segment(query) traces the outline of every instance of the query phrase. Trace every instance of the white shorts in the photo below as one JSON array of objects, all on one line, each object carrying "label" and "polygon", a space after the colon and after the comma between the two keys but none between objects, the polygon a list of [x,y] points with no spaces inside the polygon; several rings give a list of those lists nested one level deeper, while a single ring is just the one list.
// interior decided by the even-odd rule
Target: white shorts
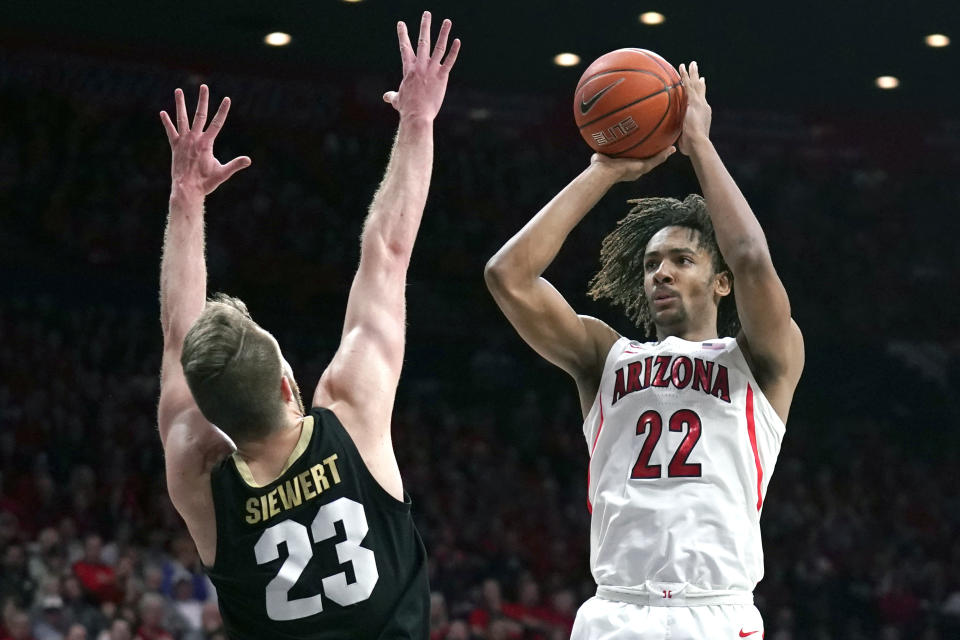
[{"label": "white shorts", "polygon": [[763,636],[763,621],[759,611],[753,604],[726,604],[691,606],[660,606],[640,605],[611,600],[595,596],[586,601],[578,610],[570,640],[739,640],[743,638],[750,640],[761,640]]}]

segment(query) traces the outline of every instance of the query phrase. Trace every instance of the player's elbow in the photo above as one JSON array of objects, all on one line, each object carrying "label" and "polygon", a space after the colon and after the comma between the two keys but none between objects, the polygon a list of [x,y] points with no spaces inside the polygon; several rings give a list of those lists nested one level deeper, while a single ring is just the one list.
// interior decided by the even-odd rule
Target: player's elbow
[{"label": "player's elbow", "polygon": [[532,284],[536,278],[527,278],[525,272],[517,266],[515,258],[498,253],[487,262],[484,271],[484,277],[487,288],[495,300],[503,309],[505,305],[510,306],[513,302],[521,300],[529,296]]},{"label": "player's elbow", "polygon": [[767,244],[763,239],[745,239],[734,246],[732,250],[728,251],[729,255],[724,255],[724,258],[736,277],[765,272],[772,269],[772,261]]},{"label": "player's elbow", "polygon": [[498,263],[496,254],[488,260],[484,268],[483,274],[485,283],[490,290],[496,287],[502,282],[503,274],[502,266]]},{"label": "player's elbow", "polygon": [[398,263],[404,267],[408,266],[412,255],[412,251],[413,247],[412,243],[396,240],[384,241],[384,250],[389,259],[394,262]]},{"label": "player's elbow", "polygon": [[395,269],[405,274],[410,262],[412,253],[412,246],[400,241],[386,239],[378,234],[365,233],[362,238],[361,249],[361,260],[379,265],[383,270]]},{"label": "player's elbow", "polygon": [[506,260],[498,253],[489,259],[484,268],[484,281],[489,291],[496,296],[499,293],[504,293],[510,289],[511,278],[512,272]]}]

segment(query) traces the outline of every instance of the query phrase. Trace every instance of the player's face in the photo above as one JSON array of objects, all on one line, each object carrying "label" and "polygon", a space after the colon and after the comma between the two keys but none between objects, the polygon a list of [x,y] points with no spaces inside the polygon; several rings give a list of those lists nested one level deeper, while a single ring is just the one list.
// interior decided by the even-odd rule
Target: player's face
[{"label": "player's face", "polygon": [[648,242],[644,255],[644,292],[654,322],[661,337],[684,334],[693,329],[699,330],[702,323],[716,324],[716,277],[710,253],[699,246],[699,232],[686,227],[668,226],[657,232]]}]

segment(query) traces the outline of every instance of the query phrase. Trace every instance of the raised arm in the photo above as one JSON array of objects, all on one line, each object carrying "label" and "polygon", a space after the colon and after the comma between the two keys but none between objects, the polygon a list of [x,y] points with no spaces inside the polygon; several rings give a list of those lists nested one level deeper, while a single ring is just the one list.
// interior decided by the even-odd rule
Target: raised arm
[{"label": "raised arm", "polygon": [[706,82],[699,74],[696,62],[691,62],[689,70],[681,65],[680,74],[688,95],[688,105],[679,146],[681,151],[690,157],[701,186],[722,255],[733,272],[736,302],[742,330],[738,338],[748,355],[751,367],[764,393],[782,418],[786,419],[792,397],[804,364],[804,349],[802,336],[798,327],[792,319],[789,299],[773,265],[763,230],[742,193],[727,170],[709,138],[711,110],[705,98]]},{"label": "raised arm", "polygon": [[224,123],[230,106],[229,97],[223,100],[207,131],[203,130],[207,117],[209,89],[202,84],[192,127],[189,121],[183,93],[179,88],[175,93],[177,124],[176,128],[165,111],[160,115],[172,152],[170,207],[164,241],[160,283],[161,322],[164,342],[161,376],[161,390],[158,408],[158,425],[164,449],[167,487],[171,500],[185,521],[204,563],[213,564],[216,548],[216,531],[209,473],[214,463],[233,449],[233,443],[203,417],[189,390],[180,361],[184,337],[193,323],[202,312],[206,302],[206,269],[204,251],[204,199],[235,172],[250,165],[251,160],[243,155],[222,166],[213,156],[213,143]]},{"label": "raised arm", "polygon": [[542,275],[554,259],[571,231],[617,181],[635,180],[661,163],[676,150],[671,147],[652,158],[644,160],[614,160],[601,155],[594,155],[589,166],[546,205],[488,261],[484,272],[486,284],[498,305],[523,339],[541,356],[570,374],[577,382],[584,414],[588,411],[596,394],[606,354],[619,336],[612,328],[594,318],[577,314],[564,298]]},{"label": "raised arm", "polygon": [[160,281],[160,306],[164,345],[161,375],[161,391],[158,409],[158,422],[162,444],[167,448],[170,432],[178,424],[184,429],[183,435],[193,443],[215,448],[224,437],[201,417],[185,380],[180,360],[184,337],[192,324],[203,310],[206,300],[206,270],[204,252],[204,198],[235,172],[250,165],[249,157],[239,157],[222,166],[213,156],[213,143],[227,116],[230,104],[229,98],[224,99],[206,132],[202,130],[206,122],[209,96],[208,88],[204,84],[200,89],[198,105],[192,125],[189,121],[183,93],[179,88],[175,93],[177,127],[164,110],[160,115],[172,152],[170,207],[164,239]]},{"label": "raised arm", "polygon": [[395,495],[399,495],[399,478],[390,442],[390,421],[404,354],[405,338],[405,297],[406,275],[429,189],[433,158],[433,123],[442,103],[450,70],[454,64],[461,44],[455,39],[444,62],[451,21],[444,20],[432,55],[430,49],[430,12],[423,13],[417,50],[412,48],[404,22],[397,23],[404,78],[398,90],[383,96],[400,114],[400,121],[386,173],[369,209],[362,235],[360,263],[349,294],[340,346],[318,384],[312,404],[330,408],[344,424],[377,479]]}]

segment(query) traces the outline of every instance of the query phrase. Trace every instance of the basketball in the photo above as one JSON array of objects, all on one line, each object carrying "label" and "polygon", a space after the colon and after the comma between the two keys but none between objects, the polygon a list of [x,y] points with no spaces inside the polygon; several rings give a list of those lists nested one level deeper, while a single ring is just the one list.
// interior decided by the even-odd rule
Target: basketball
[{"label": "basketball", "polygon": [[666,60],[651,51],[635,48],[625,48],[610,52],[596,59],[583,73],[575,91],[573,108],[576,123],[582,137],[594,151],[613,157],[644,158],[655,155],[675,142],[681,133],[686,106],[686,97],[679,74]]}]

